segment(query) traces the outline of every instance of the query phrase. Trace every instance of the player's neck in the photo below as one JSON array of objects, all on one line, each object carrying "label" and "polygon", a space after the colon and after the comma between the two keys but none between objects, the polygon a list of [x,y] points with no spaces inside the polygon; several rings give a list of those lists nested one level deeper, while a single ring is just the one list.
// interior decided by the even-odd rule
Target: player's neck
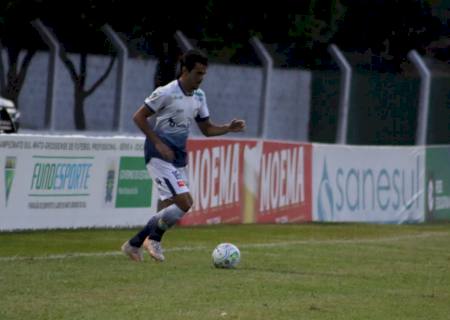
[{"label": "player's neck", "polygon": [[180,78],[178,80],[179,84],[181,87],[184,93],[188,95],[192,95],[194,90],[195,89],[191,86],[190,86],[188,81],[182,76],[180,76]]}]

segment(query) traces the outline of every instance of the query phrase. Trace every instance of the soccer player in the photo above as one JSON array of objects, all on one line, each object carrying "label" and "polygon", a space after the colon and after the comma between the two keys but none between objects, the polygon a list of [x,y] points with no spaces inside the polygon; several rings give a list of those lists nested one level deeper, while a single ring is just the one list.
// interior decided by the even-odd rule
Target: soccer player
[{"label": "soccer player", "polygon": [[[151,177],[158,187],[160,202],[157,209],[161,208],[136,235],[122,245],[121,250],[134,261],[143,261],[142,247],[146,249],[152,258],[158,261],[164,261],[161,239],[166,231],[177,223],[191,208],[193,201],[188,188],[186,167],[187,163],[186,144],[190,129],[191,123],[195,120],[201,132],[206,136],[217,136],[232,132],[239,132],[245,130],[245,121],[236,119],[226,124],[220,125],[214,124],[210,119],[205,94],[199,87],[207,71],[208,61],[207,57],[197,50],[188,50],[181,59],[181,74],[178,79],[156,89],[145,99],[144,103],[135,113],[133,117],[134,122],[146,136],[144,152],[147,169]],[[155,116],[155,123],[152,128],[147,121],[150,116]]]}]

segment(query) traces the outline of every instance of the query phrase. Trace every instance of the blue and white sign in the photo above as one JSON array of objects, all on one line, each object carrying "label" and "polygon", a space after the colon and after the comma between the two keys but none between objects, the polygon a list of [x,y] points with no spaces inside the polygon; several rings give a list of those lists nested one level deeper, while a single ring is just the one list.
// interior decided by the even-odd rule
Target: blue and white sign
[{"label": "blue and white sign", "polygon": [[313,149],[313,221],[402,223],[407,222],[422,222],[424,218],[424,147],[386,147],[364,146],[342,146],[336,145],[314,144]]},{"label": "blue and white sign", "polygon": [[[133,179],[134,167],[118,168],[117,163],[121,163],[123,159],[141,159],[141,167],[145,168],[142,148],[144,143],[143,137],[101,137],[38,135],[0,135],[0,231],[8,230],[95,227],[138,226],[146,222],[152,214],[156,213],[156,193],[151,192]],[[139,193],[143,188],[145,194],[141,203],[147,200],[146,205],[142,205],[136,200],[131,206],[125,203],[130,197],[129,190]],[[120,205],[115,207],[115,194],[119,195]],[[155,197],[149,200],[145,197]]]}]

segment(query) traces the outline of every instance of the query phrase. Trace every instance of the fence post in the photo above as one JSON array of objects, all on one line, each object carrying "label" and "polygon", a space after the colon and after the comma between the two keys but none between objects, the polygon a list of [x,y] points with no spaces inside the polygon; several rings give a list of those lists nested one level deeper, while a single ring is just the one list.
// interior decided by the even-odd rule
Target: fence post
[{"label": "fence post", "polygon": [[423,59],[416,50],[412,50],[407,54],[408,58],[414,65],[418,70],[420,75],[421,81],[420,89],[419,106],[418,114],[417,119],[417,125],[415,143],[417,145],[426,145],[427,143],[428,122],[429,108],[429,102],[431,83],[431,72]]},{"label": "fence post", "polygon": [[194,47],[187,38],[182,31],[178,30],[177,30],[174,35],[174,37],[178,44],[181,48],[183,53],[189,50],[194,49]]},{"label": "fence post", "polygon": [[337,128],[336,143],[341,144],[347,144],[348,126],[348,119],[351,85],[352,73],[352,69],[350,64],[340,50],[335,44],[331,44],[328,48],[329,52],[337,63],[341,71],[342,80],[341,83],[340,88],[339,111]]},{"label": "fence post", "polygon": [[273,60],[269,53],[259,39],[255,37],[250,38],[250,43],[253,47],[258,57],[262,63],[264,67],[264,74],[262,90],[261,104],[260,121],[259,120],[260,126],[258,130],[258,137],[262,138],[266,138],[268,125],[268,111],[270,103],[270,91],[272,74],[273,66]]},{"label": "fence post", "polygon": [[58,82],[57,61],[60,51],[60,45],[56,38],[50,30],[38,19],[31,21],[31,25],[37,30],[39,34],[42,39],[50,49],[47,83],[46,104],[45,112],[44,123],[45,128],[51,131],[55,131],[55,101],[56,83]]},{"label": "fence post", "polygon": [[115,102],[113,122],[113,129],[122,132],[123,130],[123,116],[124,100],[126,80],[127,62],[129,54],[128,53],[128,49],[125,43],[111,27],[109,24],[105,24],[101,28],[103,32],[110,40],[114,46],[118,51],[119,58],[117,72],[116,83],[115,98]]}]

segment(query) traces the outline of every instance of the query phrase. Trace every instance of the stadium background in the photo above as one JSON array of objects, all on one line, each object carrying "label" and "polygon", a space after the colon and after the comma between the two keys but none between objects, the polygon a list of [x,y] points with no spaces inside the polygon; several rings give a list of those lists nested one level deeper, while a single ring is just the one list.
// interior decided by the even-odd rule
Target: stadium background
[{"label": "stadium background", "polygon": [[[0,135],[0,319],[130,319],[369,319],[448,319],[450,292],[449,262],[450,258],[450,180],[448,48],[449,4],[448,0],[406,1],[352,0],[276,1],[247,8],[245,2],[203,0],[186,2],[17,0],[0,2],[0,94],[14,101],[22,113],[20,133]],[[131,263],[118,248],[137,230],[129,227],[145,223],[155,208],[155,195],[142,162],[142,137],[131,124],[130,115],[156,84],[172,79],[180,49],[174,35],[180,29],[193,45],[207,52],[212,61],[205,85],[214,117],[219,121],[242,114],[251,126],[245,135],[205,140],[197,136],[190,141],[191,181],[196,204],[186,224],[210,224],[174,228],[164,239],[165,263]],[[346,143],[337,143],[340,115],[342,75],[328,48],[337,44],[353,67]],[[415,145],[423,83],[407,55],[414,49],[432,70],[426,143]],[[219,242],[232,242],[241,249],[242,261],[234,271],[217,269],[211,266],[211,252]],[[129,50],[124,91],[116,87],[120,55],[103,31],[113,29]],[[249,39],[259,39],[275,62],[269,78]],[[64,50],[52,60],[48,47],[50,30]],[[52,91],[47,85],[51,61],[55,61],[56,81]],[[116,94],[123,93],[124,114],[113,111]],[[265,105],[268,109],[268,126],[259,119]],[[104,81],[94,84],[112,66]],[[48,102],[53,103],[55,113],[49,112]],[[267,91],[263,81],[271,80]]]},{"label": "stadium background", "polygon": [[[175,11],[162,4],[152,10],[145,4],[116,1],[97,3],[93,1],[71,2],[65,6],[56,1],[5,1],[2,13],[0,87],[2,95],[14,101],[21,114],[20,133],[32,133],[38,138],[17,138],[2,137],[3,203],[7,215],[48,208],[79,216],[69,226],[90,226],[78,215],[84,211],[95,216],[106,192],[95,196],[88,189],[102,190],[112,184],[116,209],[121,208],[119,191],[134,192],[141,198],[153,187],[144,184],[128,189],[118,185],[122,158],[139,157],[138,148],[122,149],[122,145],[139,145],[139,132],[130,119],[135,110],[154,87],[176,77],[179,55],[189,47],[201,48],[212,58],[204,86],[213,120],[224,123],[233,114],[247,121],[248,130],[242,135],[230,135],[231,139],[241,137],[234,170],[238,172],[236,180],[241,186],[237,192],[236,209],[231,205],[218,209],[213,205],[219,186],[228,184],[226,176],[217,176],[214,161],[231,154],[225,141],[213,140],[211,149],[204,140],[190,142],[199,150],[191,151],[192,159],[201,154],[194,164],[201,167],[191,175],[203,204],[192,211],[203,209],[203,218],[195,219],[192,213],[191,223],[331,221],[414,222],[432,218],[435,201],[443,211],[438,218],[446,219],[448,210],[447,171],[442,165],[450,138],[450,93],[448,43],[448,3],[444,1],[369,2],[365,5],[352,1],[315,1],[300,3],[290,1],[262,6],[251,12],[233,9],[237,3],[220,4],[214,1],[199,1],[182,5]],[[55,202],[16,201],[24,197],[59,198],[70,197],[50,184],[41,186],[34,180],[44,176],[40,167],[96,167],[100,175],[96,187],[84,184],[85,193],[69,195],[88,197],[86,202]],[[443,144],[434,154],[417,140],[421,119],[424,80],[411,58],[417,52],[431,73],[430,89],[425,99],[429,108],[424,120],[426,132],[424,143],[428,145]],[[285,178],[285,169],[301,172],[303,181],[299,184],[308,192],[302,195],[301,209],[284,198],[295,181]],[[252,219],[242,210],[248,190],[270,210]],[[43,134],[106,136],[102,142],[86,142],[87,149],[70,149],[79,138],[41,136]],[[337,50],[351,66],[351,80],[347,88],[336,55]],[[243,168],[252,148],[259,148],[254,160],[252,178]],[[337,193],[346,198],[347,206],[342,217],[334,211],[345,206],[335,198]],[[365,149],[356,145],[393,145],[399,148]],[[355,161],[369,164],[374,152],[384,164],[358,165]],[[116,225],[137,225],[139,218],[119,220]],[[328,169],[339,167],[335,182],[328,180]],[[107,158],[99,154],[103,151],[120,151],[120,156]],[[343,113],[343,97],[348,92],[348,112]],[[343,171],[348,170],[345,187],[338,180]],[[338,134],[344,118],[347,124],[343,139]],[[56,159],[66,156],[75,163],[58,163]],[[125,172],[139,175],[143,168],[133,168]],[[345,142],[346,147],[318,144]],[[383,214],[385,208],[395,204],[388,216]],[[269,66],[261,57],[265,54],[271,58]],[[306,151],[294,159],[298,147]],[[411,203],[417,204],[417,211],[410,212]],[[62,183],[60,189],[70,189],[70,185]],[[351,215],[353,211],[363,213],[363,217]],[[46,142],[40,145],[34,139],[42,139]],[[114,225],[114,218],[103,225]],[[92,158],[92,163],[77,162]],[[300,169],[291,166],[296,160]],[[33,188],[44,192],[33,193]]]},{"label": "stadium background", "polygon": [[[2,1],[0,32],[2,51],[0,86],[1,95],[14,101],[23,114],[21,128],[42,131],[82,130],[106,132],[117,131],[119,122],[124,133],[137,133],[129,119],[131,114],[155,85],[173,78],[177,59],[182,49],[173,36],[180,30],[193,45],[205,51],[213,61],[205,85],[213,116],[219,121],[226,120],[226,115],[240,113],[249,124],[246,137],[258,137],[264,75],[260,59],[249,41],[253,36],[260,40],[273,59],[274,67],[270,80],[268,111],[274,117],[266,131],[268,138],[334,143],[336,139],[341,76],[336,62],[329,53],[330,44],[336,44],[353,68],[349,105],[348,143],[413,145],[417,122],[420,81],[419,74],[406,55],[415,49],[426,61],[433,74],[431,84],[428,144],[448,143],[450,135],[448,126],[449,96],[448,65],[449,1],[381,1],[321,0],[301,2],[287,0],[259,5],[255,8],[246,8],[242,3],[205,0],[177,4],[177,10],[172,10],[172,4],[119,1],[76,1],[64,3],[50,0],[38,1]],[[120,53],[103,31],[106,23],[128,48],[128,55],[122,100],[124,111],[119,120],[114,110]],[[48,101],[49,47],[36,21],[40,21],[60,45],[61,52],[55,63],[57,78],[53,91],[54,119],[49,123]],[[92,88],[108,68],[112,56],[116,58],[105,80]]]}]

